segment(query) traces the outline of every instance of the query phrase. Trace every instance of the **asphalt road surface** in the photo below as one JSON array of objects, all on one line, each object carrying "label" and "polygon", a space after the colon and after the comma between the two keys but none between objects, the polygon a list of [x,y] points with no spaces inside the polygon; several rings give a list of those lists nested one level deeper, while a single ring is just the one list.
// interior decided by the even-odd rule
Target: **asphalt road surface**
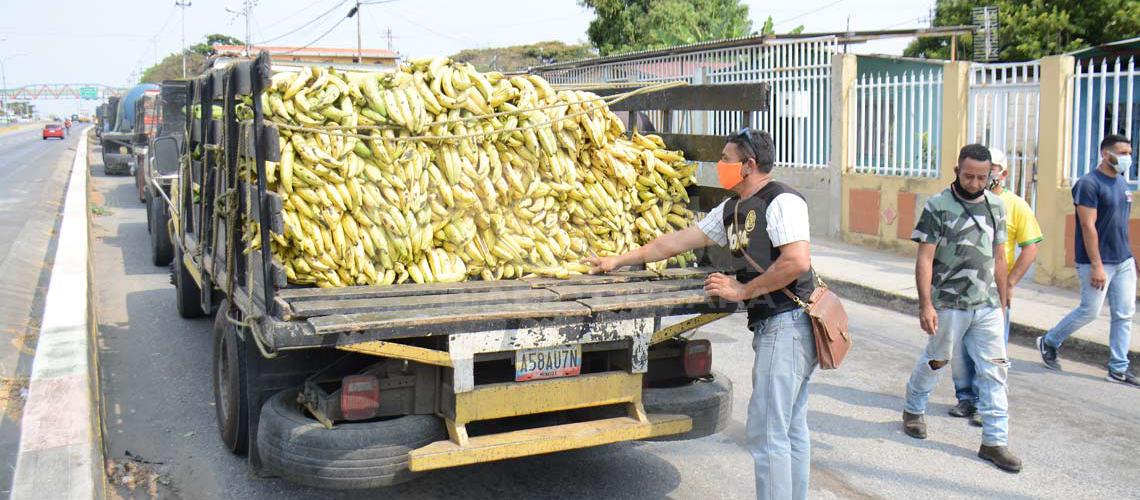
[{"label": "asphalt road surface", "polygon": [[50,274],[50,266],[46,265],[54,255],[54,241],[65,187],[75,155],[79,134],[77,126],[65,140],[54,139],[42,140],[39,126],[19,131],[0,133],[0,277],[0,363],[0,455],[0,493],[8,494],[18,450],[20,421],[35,342],[39,332],[43,298]]},{"label": "asphalt road surface", "polygon": [[[752,461],[743,444],[752,355],[743,317],[737,315],[704,328],[699,335],[713,340],[715,367],[731,376],[736,390],[732,421],[723,433],[698,440],[660,443],[629,443],[433,472],[387,490],[339,494],[299,487],[282,479],[253,478],[243,458],[225,452],[216,431],[210,375],[211,319],[186,321],[177,316],[168,269],[154,267],[149,261],[145,215],[129,177],[104,177],[97,161],[92,166],[96,196],[109,212],[94,218],[94,266],[107,458],[114,461],[116,492],[125,497],[147,498],[149,488],[163,498],[233,498],[282,500],[320,498],[755,498]],[[902,434],[900,420],[906,380],[925,339],[914,317],[849,302],[855,349],[841,371],[818,372],[812,381],[809,419],[813,442],[812,498],[1135,498],[1140,492],[1140,390],[1105,382],[1102,367],[1068,360],[1065,374],[1043,370],[1032,349],[1012,345],[1010,385],[1012,448],[1025,460],[1024,472],[1013,476],[976,458],[981,431],[945,414],[954,400],[947,376],[930,404],[930,439],[918,442]]]}]

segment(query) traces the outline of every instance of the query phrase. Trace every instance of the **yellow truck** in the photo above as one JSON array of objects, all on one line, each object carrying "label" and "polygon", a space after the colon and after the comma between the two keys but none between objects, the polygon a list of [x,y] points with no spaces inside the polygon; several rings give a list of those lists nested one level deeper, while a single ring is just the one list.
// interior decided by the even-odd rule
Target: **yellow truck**
[{"label": "yellow truck", "polygon": [[[399,483],[425,471],[634,440],[699,438],[722,430],[731,412],[732,382],[713,370],[710,342],[684,334],[736,310],[737,305],[710,299],[702,289],[703,278],[712,270],[710,256],[702,256],[705,266],[631,270],[602,275],[324,288],[294,286],[271,249],[271,234],[283,233],[282,196],[266,188],[266,167],[278,160],[281,132],[267,117],[260,98],[276,68],[265,55],[202,74],[189,84],[185,153],[171,199],[174,282],[179,314],[188,318],[214,314],[214,392],[221,442],[233,453],[246,454],[255,472],[321,488],[344,489],[374,488]],[[620,111],[683,109],[750,112],[765,109],[766,84],[727,86],[691,86],[629,99],[611,108]],[[683,144],[689,158],[715,159],[724,138],[663,134],[665,140]],[[723,194],[693,186],[692,204],[712,205]],[[252,236],[242,229],[252,221],[267,229]],[[662,317],[689,316],[686,320],[662,328]],[[241,117],[240,102],[250,103],[251,116]]]}]

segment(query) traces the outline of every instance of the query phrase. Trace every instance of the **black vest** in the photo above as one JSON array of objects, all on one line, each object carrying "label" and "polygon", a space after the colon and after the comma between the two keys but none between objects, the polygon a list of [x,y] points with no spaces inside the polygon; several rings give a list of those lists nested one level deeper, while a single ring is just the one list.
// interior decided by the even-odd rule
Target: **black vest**
[{"label": "black vest", "polygon": [[[746,200],[735,197],[726,201],[723,213],[723,219],[730,250],[734,258],[735,275],[738,281],[745,284],[761,274],[742,255],[746,251],[752,259],[767,271],[780,255],[780,250],[772,245],[767,229],[766,209],[779,194],[790,193],[803,199],[801,194],[783,183],[772,181]],[[795,309],[798,305],[782,291],[778,290],[749,300],[746,304],[749,325],[783,312]],[[794,283],[788,285],[788,289],[806,302],[815,288],[814,272],[810,269],[798,277]]]}]

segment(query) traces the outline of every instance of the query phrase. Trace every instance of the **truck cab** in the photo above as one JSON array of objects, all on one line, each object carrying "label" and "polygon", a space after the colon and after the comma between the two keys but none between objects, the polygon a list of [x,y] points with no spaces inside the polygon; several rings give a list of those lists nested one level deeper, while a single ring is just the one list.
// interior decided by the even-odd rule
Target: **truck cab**
[{"label": "truck cab", "polygon": [[189,84],[188,80],[169,80],[162,82],[157,102],[152,111],[158,116],[157,129],[149,141],[143,166],[136,168],[147,212],[148,230],[150,234],[152,263],[157,266],[169,265],[173,255],[169,223],[171,210],[171,190],[173,182],[177,178],[180,159],[185,144],[187,95]]},{"label": "truck cab", "polygon": [[131,152],[132,156],[131,169],[135,177],[138,194],[140,202],[146,202],[144,186],[146,182],[146,166],[148,158],[148,152],[151,140],[156,137],[161,120],[161,109],[157,104],[159,97],[159,92],[145,92],[137,99],[134,109],[135,114],[133,136],[131,142]]},{"label": "truck cab", "polygon": [[129,174],[133,160],[132,151],[132,143],[134,139],[135,117],[135,109],[140,97],[148,93],[155,95],[159,90],[159,85],[147,83],[135,86],[114,104],[115,109],[114,118],[104,130],[101,138],[102,156],[105,175],[120,175]]}]

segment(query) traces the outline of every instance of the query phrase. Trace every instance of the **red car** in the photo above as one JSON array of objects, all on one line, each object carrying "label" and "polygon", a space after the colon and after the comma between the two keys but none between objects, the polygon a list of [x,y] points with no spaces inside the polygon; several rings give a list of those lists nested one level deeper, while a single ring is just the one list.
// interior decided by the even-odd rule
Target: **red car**
[{"label": "red car", "polygon": [[51,137],[58,138],[62,140],[65,139],[65,133],[64,129],[62,125],[53,123],[45,125],[42,131],[42,139],[45,140]]}]

